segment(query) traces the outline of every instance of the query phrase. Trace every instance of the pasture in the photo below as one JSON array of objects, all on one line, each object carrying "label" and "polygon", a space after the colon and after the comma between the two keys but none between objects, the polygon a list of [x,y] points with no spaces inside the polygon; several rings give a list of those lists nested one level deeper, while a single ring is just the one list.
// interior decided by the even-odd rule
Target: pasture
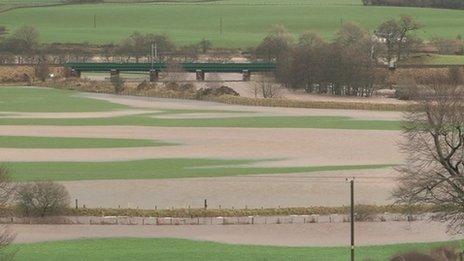
[{"label": "pasture", "polygon": [[85,138],[63,137],[59,137],[17,136],[0,136],[0,148],[35,148],[39,149],[66,148],[109,148],[142,147],[167,146],[172,144],[160,142],[152,140],[130,139],[117,139],[95,138]]},{"label": "pasture", "polygon": [[75,92],[63,90],[59,90],[43,88],[30,88],[0,87],[0,111],[4,114],[8,115],[11,112],[52,112],[56,113],[63,112],[85,112],[108,111],[126,108],[125,106],[103,101],[98,101],[73,95]]},{"label": "pasture", "polygon": [[[294,35],[309,30],[315,31],[328,38],[332,38],[335,32],[344,21],[354,21],[372,30],[383,21],[407,13],[420,21],[426,26],[418,32],[419,36],[429,38],[436,36],[454,38],[461,33],[464,16],[462,10],[445,10],[421,8],[369,7],[362,6],[361,1],[349,0],[333,0],[329,1],[313,0],[295,0],[263,2],[256,0],[251,1],[237,0],[225,0],[199,3],[186,2],[164,3],[117,3],[57,6],[49,7],[16,9],[0,14],[0,23],[11,31],[23,25],[33,25],[39,29],[43,42],[82,42],[101,43],[118,42],[136,30],[147,33],[167,34],[178,44],[190,44],[199,42],[203,38],[211,40],[215,46],[228,47],[248,47],[256,45],[274,25],[285,25]],[[96,19],[96,28],[94,28],[94,15]],[[222,35],[220,28],[222,19]]]},{"label": "pasture", "polygon": [[127,161],[105,162],[33,162],[11,163],[7,164],[13,173],[12,178],[16,181],[50,180],[57,181],[88,180],[105,180],[116,179],[120,180],[129,179],[163,179],[234,176],[245,175],[270,174],[303,173],[349,170],[360,170],[384,168],[391,167],[390,165],[356,165],[334,166],[289,167],[251,167],[245,165],[254,161],[238,160],[178,159],[153,159],[151,160]]},{"label": "pasture", "polygon": [[[324,260],[339,261],[346,260],[349,255],[349,248],[345,247],[287,247],[265,246],[239,245],[224,244],[204,241],[194,241],[190,240],[161,238],[155,239],[125,238],[108,238],[106,239],[88,239],[15,245],[12,250],[18,250],[16,260],[29,260],[33,261],[50,260],[146,260],[154,258],[161,260],[261,260]],[[413,244],[402,244],[379,246],[365,246],[357,248],[357,259],[362,260],[366,259],[375,260],[386,260],[396,253],[408,251],[412,249],[422,250],[445,245],[447,243],[417,243]],[[462,245],[462,241],[453,242]]]},{"label": "pasture", "polygon": [[399,130],[401,126],[400,121],[364,120],[355,120],[348,117],[316,116],[302,116],[286,117],[282,116],[268,117],[247,117],[200,119],[164,119],[153,117],[155,115],[138,115],[136,116],[127,116],[104,118],[57,119],[49,118],[38,119],[32,118],[12,118],[0,119],[0,125],[47,125],[70,126],[148,126],[171,127],[204,127],[265,128],[309,128],[332,129],[378,130]]}]

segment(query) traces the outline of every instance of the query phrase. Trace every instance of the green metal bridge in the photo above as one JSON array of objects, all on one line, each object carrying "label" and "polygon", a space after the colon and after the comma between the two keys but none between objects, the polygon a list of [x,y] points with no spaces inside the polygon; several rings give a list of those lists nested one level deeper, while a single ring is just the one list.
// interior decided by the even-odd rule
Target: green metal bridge
[{"label": "green metal bridge", "polygon": [[[277,67],[275,63],[265,62],[235,63],[213,63],[191,62],[181,63],[182,71],[187,72],[192,72],[196,73],[196,79],[200,81],[205,80],[205,73],[242,73],[244,82],[251,79],[251,73],[256,72],[268,72],[275,71]],[[154,63],[74,63],[66,63],[61,66],[71,69],[75,76],[80,77],[81,72],[110,72],[112,76],[119,75],[120,72],[150,72],[150,81],[157,81],[159,78],[159,72],[167,70],[168,64],[163,62],[158,62]],[[463,66],[461,65],[431,65],[399,64],[397,68],[445,68],[457,66]],[[389,68],[387,65],[378,65],[379,68]]]},{"label": "green metal bridge", "polygon": [[[267,72],[276,70],[276,65],[272,63],[256,62],[250,63],[181,63],[182,70],[186,72],[195,72],[197,81],[205,81],[205,73],[243,73],[243,81],[249,81],[251,77],[251,72]],[[164,71],[168,67],[168,63],[161,63],[156,63],[79,63],[67,63],[62,66],[71,69],[75,76],[80,77],[81,72],[110,72],[112,77],[118,75],[121,71],[128,72],[150,72],[150,81],[159,81],[159,72]]]},{"label": "green metal bridge", "polygon": [[[241,73],[245,71],[254,72],[266,72],[275,70],[277,66],[273,63],[258,62],[248,63],[203,63],[195,62],[193,63],[181,63],[183,70],[187,72],[196,72],[201,71],[207,73]],[[162,71],[167,68],[167,63],[157,63],[147,63],[67,63],[63,66],[81,72],[109,72],[112,70],[131,72],[139,72],[144,71],[148,72],[152,70]]]}]

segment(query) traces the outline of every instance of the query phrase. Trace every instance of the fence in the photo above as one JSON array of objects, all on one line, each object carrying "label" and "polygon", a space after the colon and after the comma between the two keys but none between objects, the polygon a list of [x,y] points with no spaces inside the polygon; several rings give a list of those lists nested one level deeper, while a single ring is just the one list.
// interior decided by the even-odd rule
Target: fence
[{"label": "fence", "polygon": [[[0,218],[0,223],[5,224],[74,224],[107,225],[253,225],[276,224],[299,224],[322,223],[339,223],[350,222],[350,215],[332,214],[330,215],[299,215],[277,216],[256,216],[234,217],[201,217],[185,218],[163,217],[140,217],[118,216],[69,216],[47,217],[4,217]],[[375,215],[360,221],[369,222],[383,222],[406,221],[414,221],[429,220],[432,214],[407,215],[403,214],[393,214],[387,213],[385,214]]]}]

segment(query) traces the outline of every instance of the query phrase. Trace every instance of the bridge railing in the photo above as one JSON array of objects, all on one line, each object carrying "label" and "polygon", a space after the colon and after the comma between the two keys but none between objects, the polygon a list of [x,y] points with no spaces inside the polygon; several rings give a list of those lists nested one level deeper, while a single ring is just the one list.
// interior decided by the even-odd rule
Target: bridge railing
[{"label": "bridge railing", "polygon": [[[252,63],[181,63],[183,70],[187,72],[194,72],[198,71],[207,72],[235,72],[240,73],[245,71],[254,72],[264,72],[276,70],[276,66],[274,63],[256,62]],[[150,63],[67,63],[63,66],[82,72],[108,72],[112,70],[125,71],[148,71],[152,70],[163,71],[167,68],[167,63],[154,63],[153,65]]]}]

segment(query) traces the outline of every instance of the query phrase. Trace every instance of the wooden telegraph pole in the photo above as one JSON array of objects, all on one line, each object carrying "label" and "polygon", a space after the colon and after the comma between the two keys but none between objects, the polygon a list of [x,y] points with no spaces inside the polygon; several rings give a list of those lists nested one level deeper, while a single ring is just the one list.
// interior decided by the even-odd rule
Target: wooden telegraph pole
[{"label": "wooden telegraph pole", "polygon": [[350,181],[350,203],[351,203],[350,207],[350,211],[351,219],[350,217],[351,235],[351,261],[354,261],[355,259],[355,233],[354,226],[355,222],[354,203],[354,176]]}]

